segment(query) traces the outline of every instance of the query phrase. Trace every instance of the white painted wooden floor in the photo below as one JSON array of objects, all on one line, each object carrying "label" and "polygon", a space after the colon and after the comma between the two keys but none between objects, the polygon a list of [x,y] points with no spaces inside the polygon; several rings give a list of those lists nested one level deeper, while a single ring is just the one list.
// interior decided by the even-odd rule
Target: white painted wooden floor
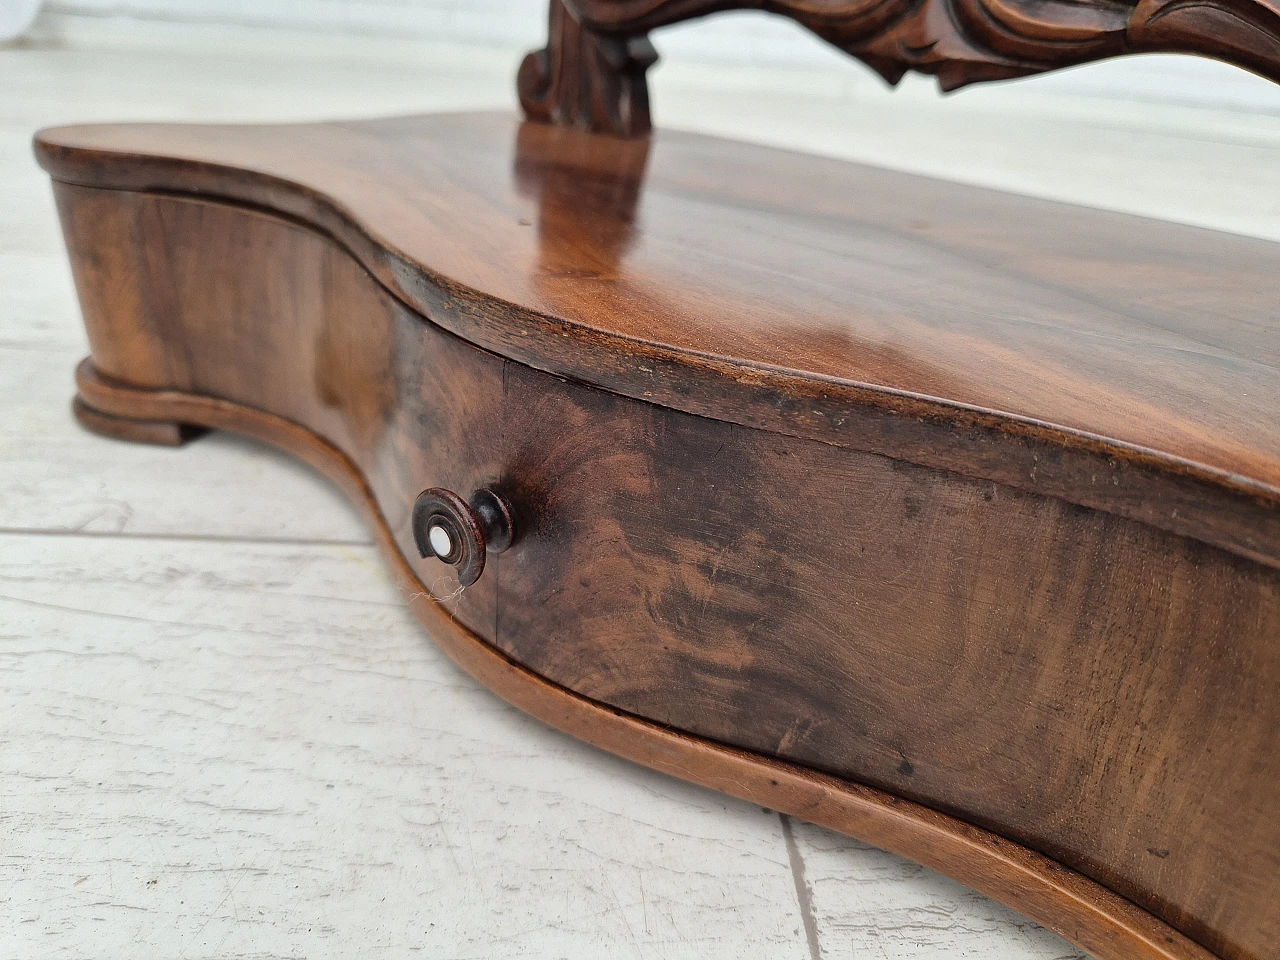
[{"label": "white painted wooden floor", "polygon": [[[256,444],[216,434],[177,452],[115,443],[79,432],[69,416],[72,365],[87,351],[46,182],[29,156],[29,137],[40,124],[113,118],[302,118],[511,104],[509,56],[385,41],[71,22],[46,29],[44,40],[0,53],[0,758],[0,960],[54,957],[798,958],[1065,960],[1080,955],[1057,937],[934,873],[838,836],[643,770],[567,739],[507,707],[452,666],[408,617],[360,525],[337,494],[308,470]],[[1166,111],[1121,134],[1119,106],[1100,112],[1013,92],[955,102],[955,119],[919,90],[895,101],[870,91],[823,108],[786,93],[729,99],[720,78],[673,63],[655,85],[660,114],[672,125],[701,126],[955,176],[1280,237],[1280,205],[1273,187],[1280,133],[1254,116]],[[1206,170],[1231,173],[1211,185]]]}]

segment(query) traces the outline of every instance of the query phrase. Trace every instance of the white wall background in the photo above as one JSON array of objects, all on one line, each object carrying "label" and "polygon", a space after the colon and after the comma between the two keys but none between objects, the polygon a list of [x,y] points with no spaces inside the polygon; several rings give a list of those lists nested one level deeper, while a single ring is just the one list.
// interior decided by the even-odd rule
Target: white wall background
[{"label": "white wall background", "polygon": [[[534,46],[545,34],[546,0],[51,0],[49,10],[53,15],[271,26],[316,32],[350,32],[483,46],[514,51]],[[1206,107],[1280,117],[1280,87],[1225,65],[1184,57],[1144,57],[1091,65],[1020,82],[1030,92]],[[771,75],[805,73],[809,83],[853,84],[878,83],[869,72],[787,20],[755,12],[733,12],[655,32],[654,41],[667,62],[766,71]]]}]

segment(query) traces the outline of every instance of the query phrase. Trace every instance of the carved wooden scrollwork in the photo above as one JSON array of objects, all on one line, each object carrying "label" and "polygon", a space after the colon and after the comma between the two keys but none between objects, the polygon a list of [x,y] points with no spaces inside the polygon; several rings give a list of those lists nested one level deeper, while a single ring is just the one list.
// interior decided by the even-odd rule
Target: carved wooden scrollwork
[{"label": "carved wooden scrollwork", "polygon": [[644,36],[654,28],[728,9],[761,9],[791,18],[835,46],[865,62],[892,84],[911,70],[936,76],[943,90],[952,90],[970,83],[1013,78],[1124,54],[1161,52],[1199,54],[1228,62],[1280,82],[1280,0],[902,0],[552,0],[548,48],[528,56],[519,73],[521,99],[529,118],[571,124],[623,136],[641,136],[650,129],[644,72],[657,58]]},{"label": "carved wooden scrollwork", "polygon": [[629,35],[625,31],[603,32],[583,26],[560,0],[550,0],[548,47],[529,54],[521,65],[517,80],[518,93],[527,117],[534,120],[581,127],[625,137],[643,136],[650,131],[650,116],[645,72],[657,59],[657,54],[643,32]]}]

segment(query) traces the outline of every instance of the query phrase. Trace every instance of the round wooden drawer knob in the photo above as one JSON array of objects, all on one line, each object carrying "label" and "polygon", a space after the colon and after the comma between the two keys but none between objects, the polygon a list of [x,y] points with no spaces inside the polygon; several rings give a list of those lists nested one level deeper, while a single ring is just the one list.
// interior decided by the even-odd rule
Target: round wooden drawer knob
[{"label": "round wooden drawer knob", "polygon": [[431,488],[420,493],[414,504],[412,520],[415,542],[421,558],[435,557],[457,568],[457,575],[461,586],[466,587],[475,583],[484,571],[486,552],[501,553],[513,543],[515,530],[511,510],[503,499],[489,489],[481,489],[472,495],[469,503],[451,491],[443,488]]}]

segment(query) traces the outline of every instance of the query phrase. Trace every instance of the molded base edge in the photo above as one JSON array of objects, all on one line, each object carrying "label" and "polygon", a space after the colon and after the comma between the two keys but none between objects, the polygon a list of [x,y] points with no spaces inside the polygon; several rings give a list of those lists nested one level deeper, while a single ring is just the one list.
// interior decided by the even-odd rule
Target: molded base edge
[{"label": "molded base edge", "polygon": [[341,451],[302,426],[274,415],[217,398],[178,392],[134,388],[102,376],[87,358],[77,369],[76,417],[86,429],[117,438],[176,446],[200,428],[226,430],[263,441],[295,455],[332,480],[365,515],[413,613],[439,647],[474,678],[508,702],[562,732],[660,772],[823,826],[920,863],[996,900],[1043,925],[1102,960],[1213,960],[1216,956],[1119,895],[1059,863],[994,834],[922,806],[858,784],[684,734],[589,699],[529,671],[459,624],[434,602],[395,544],[364,477]]}]

